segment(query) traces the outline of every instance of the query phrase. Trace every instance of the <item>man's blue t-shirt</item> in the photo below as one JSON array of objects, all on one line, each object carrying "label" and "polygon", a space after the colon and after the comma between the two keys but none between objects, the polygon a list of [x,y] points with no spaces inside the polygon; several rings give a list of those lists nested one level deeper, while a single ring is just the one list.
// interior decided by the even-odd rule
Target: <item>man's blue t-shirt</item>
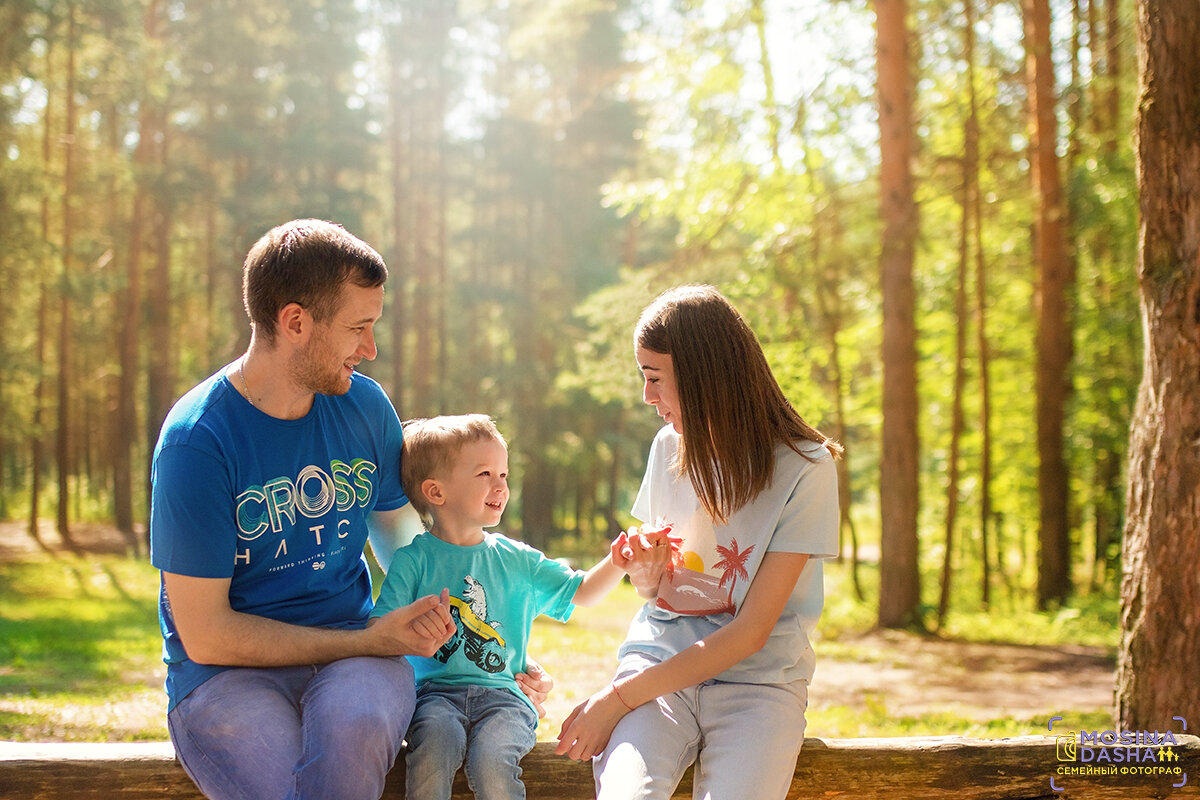
[{"label": "man's blue t-shirt", "polygon": [[525,670],[526,650],[532,621],[541,614],[566,622],[575,607],[571,602],[585,574],[553,560],[527,544],[485,530],[483,543],[472,546],[458,546],[443,541],[429,533],[420,534],[408,545],[396,550],[372,616],[378,616],[449,588],[452,614],[459,631],[433,658],[410,657],[418,683],[431,682],[454,685],[478,685],[507,689],[533,707],[516,684],[515,675]]},{"label": "man's blue t-shirt", "polygon": [[[398,509],[407,502],[399,477],[402,431],[396,412],[379,384],[355,372],[347,395],[316,395],[310,412],[298,420],[280,420],[255,409],[232,385],[221,370],[179,399],[165,420],[152,462],[151,561],[162,571],[195,577],[231,579],[230,604],[237,611],[309,627],[362,628],[371,609],[370,574],[363,554],[369,511]],[[166,685],[170,708],[223,668],[190,662],[178,635],[164,588],[160,593],[160,616],[167,673]]]}]

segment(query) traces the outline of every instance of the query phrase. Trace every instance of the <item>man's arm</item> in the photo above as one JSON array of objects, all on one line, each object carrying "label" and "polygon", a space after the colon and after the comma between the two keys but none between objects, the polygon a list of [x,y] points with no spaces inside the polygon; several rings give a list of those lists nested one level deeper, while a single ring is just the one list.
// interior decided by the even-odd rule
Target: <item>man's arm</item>
[{"label": "man's arm", "polygon": [[411,543],[414,538],[424,530],[424,524],[410,503],[400,508],[388,511],[373,511],[367,516],[368,536],[372,551],[383,570],[387,571],[394,553],[398,548]]},{"label": "man's arm", "polygon": [[428,612],[439,608],[439,597],[430,595],[381,617],[378,623],[364,630],[342,630],[301,626],[234,611],[229,604],[230,579],[199,578],[164,572],[163,576],[172,615],[189,659],[201,664],[264,667],[322,663],[353,656],[431,655],[454,634],[455,627],[447,612],[441,615],[443,626],[440,636],[425,623],[419,629],[412,624]]}]

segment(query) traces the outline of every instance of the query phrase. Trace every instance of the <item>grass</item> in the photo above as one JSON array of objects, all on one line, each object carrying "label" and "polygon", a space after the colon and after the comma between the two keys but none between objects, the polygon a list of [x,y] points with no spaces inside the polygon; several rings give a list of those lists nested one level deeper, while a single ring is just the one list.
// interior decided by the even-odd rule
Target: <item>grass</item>
[{"label": "grass", "polygon": [[[1047,733],[1047,719],[1043,717],[1033,718],[999,718],[982,721],[971,717],[942,712],[925,713],[919,716],[896,714],[889,711],[886,700],[880,695],[868,696],[862,707],[831,706],[806,713],[809,734],[827,738],[930,736],[957,735],[984,738],[1002,738]],[[1111,714],[1107,711],[1097,710],[1069,715],[1072,728],[1082,730],[1103,730],[1112,728]]]},{"label": "grass", "polygon": [[24,740],[115,741],[156,740],[166,738],[161,685],[165,671],[160,659],[161,642],[157,624],[158,573],[145,563],[115,556],[100,555],[83,558],[71,556],[0,563],[0,602],[5,610],[0,622],[0,739]]},{"label": "grass", "polygon": [[[117,556],[49,557],[40,554],[0,565],[0,740],[128,741],[165,739],[163,676],[157,620],[158,575],[148,564]],[[612,679],[617,648],[640,601],[629,586],[622,586],[596,608],[579,608],[566,625],[544,619],[535,623],[529,650],[556,678],[556,687],[547,705],[549,716],[539,727],[539,740],[554,740],[562,721],[575,706]],[[1053,613],[1039,613],[1016,600],[994,610],[992,614],[953,610],[941,635],[961,641],[1038,645],[1090,645],[1116,651],[1118,601],[1093,595]],[[867,692],[853,705],[815,703],[809,712],[809,735],[828,737],[943,735],[1009,736],[1042,732],[1046,720],[1022,718],[982,720],[972,714],[937,711],[912,715],[897,710],[890,691]],[[826,569],[827,603],[816,642],[819,666],[833,662],[886,665],[893,656],[877,642],[862,644],[859,635],[873,628],[876,573],[867,567],[862,570],[868,601],[855,600],[845,565],[831,563]],[[1108,709],[1072,709],[1072,719],[1084,727],[1107,728]],[[921,646],[919,634],[902,634]],[[813,697],[820,692],[819,674]]]}]

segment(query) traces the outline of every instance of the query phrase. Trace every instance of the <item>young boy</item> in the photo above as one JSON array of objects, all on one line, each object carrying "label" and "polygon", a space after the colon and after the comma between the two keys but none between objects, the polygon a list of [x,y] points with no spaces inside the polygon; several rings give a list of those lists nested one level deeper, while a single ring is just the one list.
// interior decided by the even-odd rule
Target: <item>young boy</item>
[{"label": "young boy", "polygon": [[409,604],[417,597],[439,592],[459,630],[432,658],[412,658],[417,684],[417,706],[408,733],[406,796],[428,800],[449,799],[454,775],[464,760],[467,779],[478,800],[525,798],[519,762],[534,746],[538,714],[513,677],[524,670],[527,643],[532,621],[541,613],[565,622],[576,605],[592,605],[604,597],[628,571],[635,572],[637,587],[655,586],[670,557],[670,542],[664,530],[616,538],[607,556],[585,574],[552,560],[528,545],[483,529],[498,524],[509,498],[507,445],[490,418],[483,414],[410,421],[405,424],[401,476],[405,492],[430,529],[396,552],[372,617]]}]

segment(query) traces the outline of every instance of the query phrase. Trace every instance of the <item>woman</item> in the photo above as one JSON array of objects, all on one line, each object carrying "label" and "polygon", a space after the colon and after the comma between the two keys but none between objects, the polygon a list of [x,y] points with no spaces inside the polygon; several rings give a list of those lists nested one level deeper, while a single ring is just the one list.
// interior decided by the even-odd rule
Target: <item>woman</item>
[{"label": "woman", "polygon": [[565,721],[556,752],[580,759],[592,757],[600,800],[669,798],[686,768],[695,761],[695,796],[724,800],[785,797],[804,736],[807,687],[815,665],[809,638],[823,604],[821,558],[836,556],[838,504],[834,459],[842,449],[797,415],[772,375],[758,340],[731,304],[712,286],[684,286],[665,292],[643,312],[635,332],[635,355],[644,379],[644,398],[668,424],[656,435],[632,514],[644,522],[667,525],[682,542],[653,599],[638,613],[620,650],[620,665],[613,683],[576,708]]}]

